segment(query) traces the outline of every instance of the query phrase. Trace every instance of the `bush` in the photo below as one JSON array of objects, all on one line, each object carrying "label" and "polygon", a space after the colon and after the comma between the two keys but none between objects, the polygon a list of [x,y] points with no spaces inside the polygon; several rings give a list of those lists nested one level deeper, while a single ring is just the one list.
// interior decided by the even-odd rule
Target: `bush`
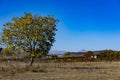
[{"label": "bush", "polygon": [[70,56],[70,52],[65,52],[64,55],[66,57]]},{"label": "bush", "polygon": [[84,56],[84,57],[88,58],[92,58],[90,57],[93,56],[94,52],[93,51],[89,51],[85,53]]}]

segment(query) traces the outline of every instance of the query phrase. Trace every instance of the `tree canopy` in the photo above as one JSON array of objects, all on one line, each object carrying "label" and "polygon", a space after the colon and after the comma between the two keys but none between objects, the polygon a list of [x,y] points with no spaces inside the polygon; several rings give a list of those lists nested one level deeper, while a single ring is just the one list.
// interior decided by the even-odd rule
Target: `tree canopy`
[{"label": "tree canopy", "polygon": [[30,13],[25,13],[25,15],[21,17],[14,17],[13,16],[12,21],[5,23],[4,26],[2,38],[2,41],[6,44],[8,45],[6,46],[15,46],[15,49],[22,48],[26,51],[29,51],[31,57],[34,57],[40,55],[46,55],[49,51],[51,48],[51,47],[55,41],[55,34],[57,33],[55,33],[57,29],[56,28],[56,24],[59,20],[54,18],[53,16],[44,16],[44,17],[37,14],[33,15]]}]

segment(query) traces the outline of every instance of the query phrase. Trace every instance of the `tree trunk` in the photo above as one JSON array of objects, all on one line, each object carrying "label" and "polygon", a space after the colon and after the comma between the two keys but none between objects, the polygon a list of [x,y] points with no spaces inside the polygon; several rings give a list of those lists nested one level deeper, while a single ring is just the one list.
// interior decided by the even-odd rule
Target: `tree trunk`
[{"label": "tree trunk", "polygon": [[30,65],[31,67],[34,61],[34,57],[31,57],[30,60]]}]

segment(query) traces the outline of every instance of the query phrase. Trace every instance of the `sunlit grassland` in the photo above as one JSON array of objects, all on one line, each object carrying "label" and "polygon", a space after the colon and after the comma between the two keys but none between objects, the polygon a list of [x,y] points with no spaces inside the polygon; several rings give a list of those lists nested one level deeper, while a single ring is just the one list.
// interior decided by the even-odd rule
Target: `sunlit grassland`
[{"label": "sunlit grassland", "polygon": [[29,68],[28,63],[23,62],[7,61],[4,61],[0,62],[0,80],[120,80],[120,62],[74,62],[58,63],[51,63],[53,62],[47,63],[41,63],[35,62],[31,68],[30,66]]}]

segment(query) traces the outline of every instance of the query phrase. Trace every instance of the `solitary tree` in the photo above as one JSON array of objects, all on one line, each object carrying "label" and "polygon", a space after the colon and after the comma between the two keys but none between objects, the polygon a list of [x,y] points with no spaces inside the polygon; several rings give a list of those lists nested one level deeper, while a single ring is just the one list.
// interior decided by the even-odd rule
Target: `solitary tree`
[{"label": "solitary tree", "polygon": [[2,37],[2,41],[6,44],[8,45],[6,46],[15,46],[16,51],[19,48],[23,48],[25,52],[26,51],[30,53],[29,55],[30,57],[30,65],[32,66],[33,61],[36,56],[42,55],[46,55],[49,51],[55,40],[55,31],[57,30],[56,28],[56,24],[58,21],[58,20],[51,16],[47,16],[43,17],[39,15],[35,14],[37,15],[33,15],[30,13],[25,13],[25,15],[21,17],[13,17],[11,22],[6,22],[8,23],[4,24],[3,34]]}]

